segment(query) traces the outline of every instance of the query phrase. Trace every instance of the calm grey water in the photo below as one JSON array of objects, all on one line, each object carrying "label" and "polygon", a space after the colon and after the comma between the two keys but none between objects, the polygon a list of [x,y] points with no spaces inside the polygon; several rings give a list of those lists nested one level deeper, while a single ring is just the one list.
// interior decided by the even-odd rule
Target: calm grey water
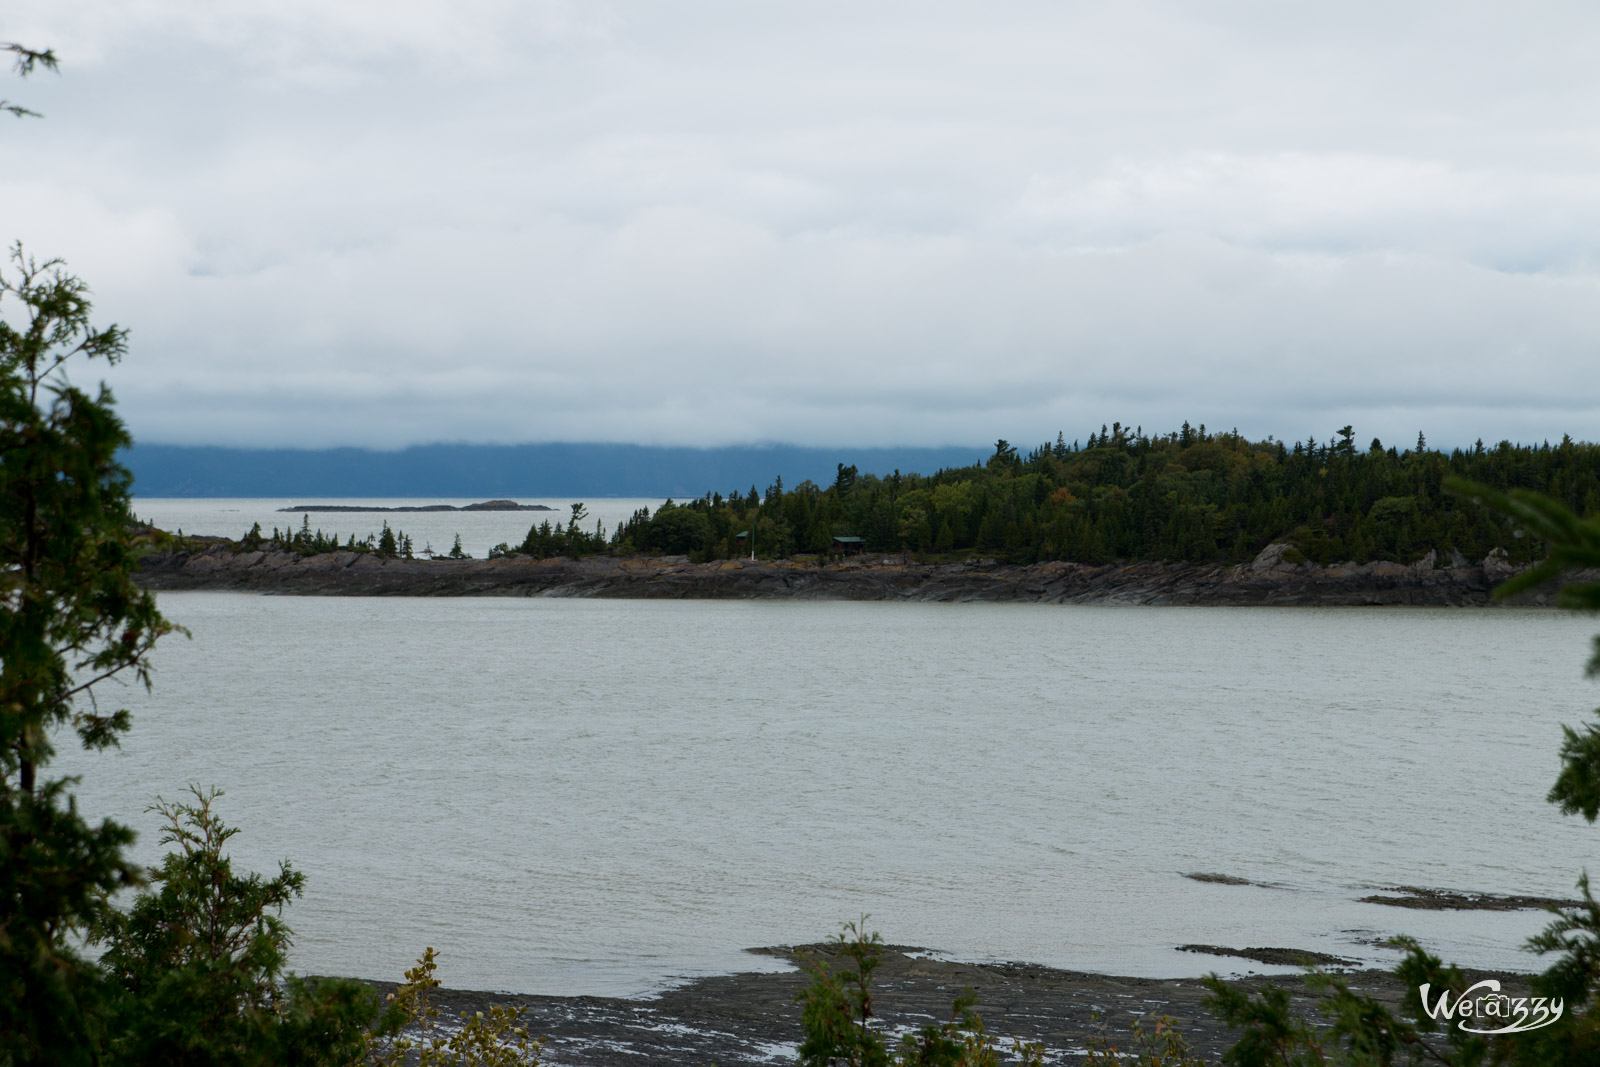
[{"label": "calm grey water", "polygon": [[[1561,721],[1576,722],[1597,699],[1581,671],[1594,621],[1544,611],[1089,608],[1056,606],[484,599],[332,599],[165,593],[162,608],[195,635],[162,646],[153,697],[124,690],[137,722],[122,752],[62,759],[82,775],[85,808],[126,817],[191,782],[224,786],[223,814],[242,828],[234,858],[263,870],[286,856],[309,875],[308,893],[291,911],[299,970],[394,978],[427,945],[438,947],[449,985],[550,993],[643,993],[681,976],[762,966],[744,947],[817,940],[864,912],[888,939],[975,958],[1007,958],[1125,974],[1179,975],[1251,965],[1173,951],[1178,943],[1302,947],[1386,961],[1370,939],[1407,931],[1463,965],[1534,970],[1519,943],[1545,921],[1539,913],[1422,913],[1356,902],[1373,884],[1564,895],[1595,854],[1600,832],[1547,806]],[[1274,888],[1199,885],[1180,874],[1221,870]],[[140,815],[141,856],[155,858],[155,820]]]}]

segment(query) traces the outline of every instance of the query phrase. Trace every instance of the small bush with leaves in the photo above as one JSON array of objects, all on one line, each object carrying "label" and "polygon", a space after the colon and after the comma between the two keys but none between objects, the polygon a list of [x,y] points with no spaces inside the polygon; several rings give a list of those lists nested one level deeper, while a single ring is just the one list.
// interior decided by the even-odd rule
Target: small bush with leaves
[{"label": "small bush with leaves", "polygon": [[1102,1030],[1088,1039],[1083,1063],[1088,1067],[1204,1067],[1204,1063],[1184,1037],[1177,1031],[1169,1017],[1161,1016],[1152,1021],[1137,1019],[1133,1022],[1126,1051],[1105,1033],[1103,1020],[1097,1015],[1096,1019]]},{"label": "small bush with leaves", "polygon": [[443,1028],[429,995],[437,987],[435,953],[430,947],[382,1012],[376,992],[363,983],[338,979],[307,979],[284,973],[291,933],[280,912],[303,891],[304,876],[284,862],[275,877],[235,873],[225,845],[239,830],[223,823],[212,807],[222,792],[191,787],[191,802],[160,802],[153,808],[168,821],[161,842],[176,846],[148,876],[152,887],[140,893],[126,912],[107,909],[94,929],[94,940],[106,948],[100,962],[112,986],[119,991],[104,1022],[106,1064],[231,1065],[242,1067],[295,1064],[319,1067],[508,1067],[536,1064],[540,1043],[529,1039],[516,1011],[499,1007],[463,1019],[458,1027]]},{"label": "small bush with leaves", "polygon": [[[844,923],[843,932],[829,939],[851,963],[854,969],[836,972],[818,958],[803,954],[799,958],[812,980],[796,999],[801,1003],[805,1037],[799,1048],[800,1062],[806,1067],[999,1067],[1000,1054],[974,1007],[978,1001],[970,989],[954,999],[950,1018],[942,1024],[927,1024],[913,1034],[903,1034],[893,1055],[881,1026],[874,1024],[872,978],[882,961],[882,938],[876,933],[866,933],[864,915],[859,922]],[[1014,1042],[1014,1061],[1025,1065],[1043,1065],[1042,1046]]]},{"label": "small bush with leaves", "polygon": [[379,1067],[514,1067],[537,1064],[542,1041],[530,1039],[527,1028],[520,1025],[521,1010],[498,1006],[460,1018],[460,1025],[448,1032],[439,1024],[439,1011],[431,1002],[430,993],[440,985],[436,977],[436,952],[429,946],[416,966],[406,972],[404,984],[390,996],[385,1027],[403,1027],[417,1036],[397,1036],[375,1041],[371,1062]]}]

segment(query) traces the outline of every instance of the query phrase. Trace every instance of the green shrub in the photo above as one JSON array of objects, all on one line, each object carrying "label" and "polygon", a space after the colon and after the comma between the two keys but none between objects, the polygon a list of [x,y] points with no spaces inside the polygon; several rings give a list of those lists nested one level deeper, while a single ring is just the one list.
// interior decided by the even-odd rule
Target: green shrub
[{"label": "green shrub", "polygon": [[372,1040],[371,1063],[378,1067],[510,1067],[537,1064],[542,1042],[530,1039],[527,1029],[520,1025],[521,1010],[495,1006],[486,1015],[482,1012],[462,1016],[458,1028],[442,1036],[438,1022],[439,1013],[428,995],[441,984],[435,977],[436,952],[429,946],[416,966],[406,972],[404,984],[388,998],[387,1028],[405,1028],[421,1036],[394,1036]]},{"label": "green shrub", "polygon": [[[812,979],[796,999],[801,1005],[805,1036],[798,1050],[804,1067],[999,1067],[1000,1056],[974,1007],[978,1001],[969,988],[954,1000],[949,1020],[941,1024],[926,1024],[914,1034],[904,1034],[892,1054],[873,1008],[873,975],[882,962],[882,941],[878,933],[865,933],[865,915],[859,923],[845,923],[842,932],[830,939],[852,965],[848,970],[835,972],[821,959],[801,953],[800,961]],[[1015,1042],[1014,1058],[1026,1067],[1043,1067],[1043,1047]]]},{"label": "green shrub", "polygon": [[161,843],[176,846],[149,875],[150,888],[141,891],[126,912],[107,907],[93,930],[92,941],[105,947],[101,963],[117,992],[107,1016],[105,1059],[107,1063],[190,1065],[354,1064],[362,1062],[368,1032],[377,1015],[377,995],[367,986],[348,980],[298,978],[284,971],[291,933],[281,916],[283,908],[302,893],[304,876],[284,862],[275,877],[236,873],[224,848],[238,830],[224,824],[211,807],[222,792],[191,787],[193,802],[160,803],[154,808],[167,820]]}]

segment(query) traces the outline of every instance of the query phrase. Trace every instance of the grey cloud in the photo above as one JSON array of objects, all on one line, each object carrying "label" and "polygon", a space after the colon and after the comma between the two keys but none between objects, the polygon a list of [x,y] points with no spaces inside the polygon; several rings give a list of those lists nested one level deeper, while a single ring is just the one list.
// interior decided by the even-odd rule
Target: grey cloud
[{"label": "grey cloud", "polygon": [[1154,428],[1203,419],[1293,438],[1354,422],[1363,436],[1599,436],[1595,251],[1600,222],[1591,109],[1600,78],[1582,49],[1600,16],[1553,6],[1541,18],[1486,5],[1353,5],[1309,15],[1269,5],[1148,5],[760,4],[190,4],[20,4],[0,34],[58,46],[66,72],[18,88],[48,119],[0,130],[15,161],[0,178],[0,217],[37,252],[64,255],[94,285],[101,310],[134,329],[134,354],[111,378],[136,433],[150,441],[393,445],[432,440],[616,440],[700,444],[748,440],[926,444],[1069,435],[1115,417]]}]

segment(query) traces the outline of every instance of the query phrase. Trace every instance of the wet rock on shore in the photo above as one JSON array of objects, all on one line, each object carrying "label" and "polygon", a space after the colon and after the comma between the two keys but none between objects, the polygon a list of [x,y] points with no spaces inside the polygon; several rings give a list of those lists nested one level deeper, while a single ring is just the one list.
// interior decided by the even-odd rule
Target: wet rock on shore
[{"label": "wet rock on shore", "polygon": [[[905,947],[888,947],[875,982],[875,1009],[889,1031],[911,1030],[948,1017],[952,999],[969,986],[979,995],[978,1011],[999,1046],[1009,1050],[1013,1039],[1044,1044],[1050,1063],[1079,1063],[1091,1040],[1100,1038],[1129,1051],[1130,1028],[1136,1019],[1148,1026],[1164,1015],[1207,1062],[1216,1063],[1236,1037],[1203,1009],[1204,988],[1194,979],[1140,979],[1067,971],[1020,963],[973,964],[944,961]],[[808,979],[802,971],[727,975],[695,980],[647,1000],[592,997],[550,997],[441,990],[434,997],[445,1019],[503,1004],[522,1008],[530,1034],[546,1040],[542,1062],[571,1067],[648,1064],[674,1066],[794,1063],[802,1034],[796,997]],[[1404,991],[1388,972],[1364,971],[1344,975],[1352,987],[1396,1007]],[[1253,992],[1273,983],[1291,990],[1295,1007],[1314,1017],[1314,1004],[1300,975],[1230,979]],[[802,950],[826,959],[835,950],[820,944]],[[797,949],[779,948],[759,951],[793,960]],[[393,985],[372,983],[387,993]]]}]

